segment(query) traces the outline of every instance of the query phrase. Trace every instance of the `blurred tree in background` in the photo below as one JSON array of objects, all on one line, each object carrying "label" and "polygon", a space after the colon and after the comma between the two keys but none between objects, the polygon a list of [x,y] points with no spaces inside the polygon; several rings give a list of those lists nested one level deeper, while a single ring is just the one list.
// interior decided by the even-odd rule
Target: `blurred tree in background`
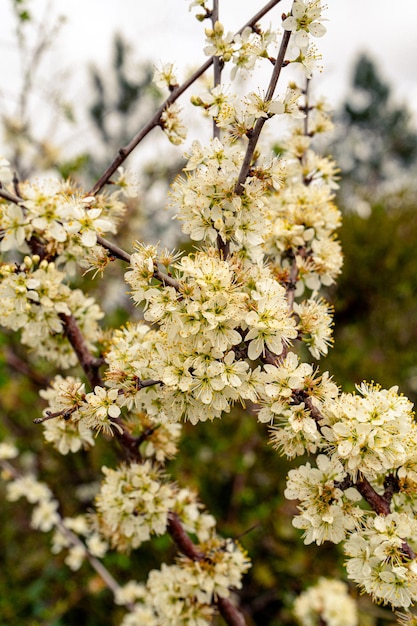
[{"label": "blurred tree in background", "polygon": [[347,98],[336,116],[337,128],[334,146],[335,157],[343,173],[343,181],[342,196],[354,211],[355,207],[349,203],[348,193],[355,192],[355,186],[376,193],[381,184],[388,181],[394,183],[394,178],[406,179],[411,182],[410,170],[416,164],[417,154],[417,132],[411,115],[406,106],[396,103],[390,85],[384,81],[375,62],[363,53],[358,59],[354,67],[352,81]]}]

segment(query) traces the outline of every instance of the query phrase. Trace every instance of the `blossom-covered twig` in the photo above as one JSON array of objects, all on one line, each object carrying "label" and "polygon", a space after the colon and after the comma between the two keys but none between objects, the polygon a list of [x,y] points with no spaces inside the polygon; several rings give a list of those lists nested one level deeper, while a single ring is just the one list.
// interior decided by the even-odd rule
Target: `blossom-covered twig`
[{"label": "blossom-covered twig", "polygon": [[[222,63],[219,56],[213,56],[213,84],[214,88],[219,85],[220,85],[221,79]],[[211,20],[213,28],[219,20],[219,0],[213,0],[213,6],[211,14]],[[213,138],[220,138],[220,129],[215,119],[213,119]]]},{"label": "blossom-covered twig", "polygon": [[[263,127],[267,118],[259,117],[250,135],[245,155],[238,178],[235,189],[236,194],[242,194],[244,189],[244,183],[248,175],[255,150]],[[291,35],[291,31],[284,31],[278,55],[275,63],[274,68],[265,98],[267,102],[272,100],[277,83],[282,69],[285,56]]]}]

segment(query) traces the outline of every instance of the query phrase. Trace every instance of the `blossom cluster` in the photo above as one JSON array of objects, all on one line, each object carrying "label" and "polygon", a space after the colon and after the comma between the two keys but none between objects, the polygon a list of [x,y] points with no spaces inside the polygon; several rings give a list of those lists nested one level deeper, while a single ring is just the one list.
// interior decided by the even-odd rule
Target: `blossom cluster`
[{"label": "blossom cluster", "polygon": [[[64,377],[57,375],[51,382],[49,387],[40,391],[40,396],[48,402],[48,406],[43,412],[44,439],[53,445],[61,454],[74,453],[83,448],[87,449],[94,445],[93,431],[104,431],[108,436],[122,430],[118,419],[124,402],[123,395],[116,390],[98,386],[92,392],[86,393],[85,384],[80,379],[70,376]],[[132,411],[125,427],[132,431],[133,436],[139,436],[144,432],[148,433],[139,449],[144,458],[153,458],[162,465],[167,458],[173,457],[177,451],[176,443],[180,435],[181,426],[177,424],[161,424],[146,414]]]},{"label": "blossom cluster", "polygon": [[92,297],[85,296],[81,290],[71,288],[63,282],[65,274],[58,270],[54,262],[49,262],[45,259],[41,261],[38,254],[31,257],[26,256],[20,265],[8,263],[0,264],[0,325],[15,331],[21,331],[21,342],[41,357],[60,367],[68,368],[77,364],[77,358],[65,337],[62,316],[73,316],[82,330],[88,347],[92,350],[100,334],[98,322],[104,315]]},{"label": "blossom cluster", "polygon": [[[106,192],[94,196],[86,195],[72,181],[63,181],[54,178],[36,179],[32,181],[22,181],[19,185],[19,196],[9,202],[0,200],[0,218],[1,232],[0,250],[3,254],[14,249],[26,254],[42,248],[44,258],[53,259],[57,266],[74,276],[77,264],[96,246],[98,236],[104,233],[116,233],[117,226],[127,209],[120,196],[130,197],[136,193],[136,181],[124,168],[119,168],[118,178],[114,183],[119,185],[120,189],[110,194]],[[7,161],[2,159],[4,166],[0,171],[0,182],[8,188],[12,189],[11,185],[7,185],[11,179]]]},{"label": "blossom cluster", "polygon": [[417,529],[417,522],[414,516],[395,512],[385,516],[379,515],[368,518],[366,526],[350,536],[344,547],[345,552],[348,558],[346,564],[348,576],[377,601],[390,604],[395,607],[408,608],[417,601],[417,560],[411,548],[416,548],[415,540]]},{"label": "blossom cluster", "polygon": [[115,469],[103,468],[105,478],[96,499],[98,521],[102,535],[108,539],[111,544],[119,550],[126,551],[136,548],[153,535],[160,535],[166,532],[170,514],[178,514],[186,530],[196,535],[200,541],[207,540],[215,523],[214,517],[200,510],[201,506],[192,492],[180,488],[174,483],[167,480],[161,468],[147,459],[142,463],[125,464]]},{"label": "blossom cluster", "polygon": [[222,142],[216,138],[205,148],[198,142],[194,142],[188,155],[189,159],[185,169],[186,177],[178,177],[171,188],[171,197],[172,205],[178,208],[178,219],[183,223],[182,230],[195,241],[207,241],[213,245],[219,236],[224,243],[230,242],[232,251],[241,250],[252,259],[259,257],[259,246],[264,240],[264,234],[268,229],[268,206],[267,197],[270,190],[280,186],[282,177],[282,164],[274,157],[254,169],[252,175],[246,179],[242,191],[235,189],[244,155],[244,151],[240,145],[226,141]]},{"label": "blossom cluster", "polygon": [[336,579],[320,578],[316,584],[300,594],[296,599],[294,605],[294,615],[301,626],[318,626],[323,623],[329,626],[357,626],[358,622],[358,616],[356,603],[350,595],[346,584]]},{"label": "blossom cluster", "polygon": [[156,626],[163,624],[180,624],[187,626],[198,624],[202,626],[212,624],[214,613],[212,603],[219,598],[226,598],[230,596],[230,589],[240,589],[242,576],[249,569],[249,560],[239,544],[230,540],[224,540],[215,536],[198,546],[206,557],[196,560],[185,557],[180,557],[174,565],[163,564],[161,570],[151,570],[146,584],[130,582],[117,594],[116,601],[121,604],[134,601],[135,605],[131,612],[125,616],[121,626],[138,626],[145,623]]},{"label": "blossom cluster", "polygon": [[[359,585],[377,601],[408,609],[417,599],[415,541],[416,526],[415,511],[417,506],[415,484],[417,430],[411,403],[403,396],[398,395],[397,388],[385,390],[374,384],[369,385],[361,384],[358,395],[342,393],[321,403],[319,411],[314,412],[314,404],[311,409],[317,425],[315,446],[324,453],[317,455],[317,468],[308,463],[289,472],[285,496],[290,499],[297,499],[299,514],[293,521],[294,526],[304,530],[304,543],[331,541],[335,543],[344,542],[348,577]],[[363,507],[362,498],[372,505],[377,514]]]}]

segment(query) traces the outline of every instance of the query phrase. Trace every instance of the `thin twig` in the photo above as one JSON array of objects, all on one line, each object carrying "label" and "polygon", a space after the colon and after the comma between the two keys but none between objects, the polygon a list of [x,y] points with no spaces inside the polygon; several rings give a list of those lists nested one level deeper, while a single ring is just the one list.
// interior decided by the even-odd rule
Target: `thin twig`
[{"label": "thin twig", "polygon": [[108,241],[99,235],[97,237],[97,243],[109,251],[115,257],[128,263],[130,263],[130,255],[122,249],[113,243]]},{"label": "thin twig", "polygon": [[16,195],[10,192],[5,189],[0,185],[0,196],[8,201],[20,206],[24,206],[24,200]]},{"label": "thin twig", "polygon": [[[120,591],[121,587],[112,575],[98,559],[90,553],[87,547],[75,533],[67,527],[59,514],[57,515],[59,516],[54,526],[62,533],[73,547],[79,547],[83,549],[86,557],[93,568],[103,580],[106,585],[112,592],[114,596]],[[15,479],[21,478],[23,475],[18,472],[8,461],[0,460],[0,465],[6,474]],[[126,605],[129,610],[134,610],[134,603],[127,603]]]},{"label": "thin twig", "polygon": [[179,291],[180,289],[180,285],[179,281],[166,274],[162,272],[157,268],[156,268],[154,272],[154,277],[159,280],[165,285],[173,287],[175,290]]},{"label": "thin twig", "polygon": [[[219,56],[213,56],[213,79],[214,77],[213,86],[215,88],[220,84],[221,80],[221,72],[222,68]],[[213,0],[213,6],[211,16],[211,20],[213,29],[215,28],[215,24],[219,21],[219,0]],[[213,138],[220,138],[220,129],[216,122],[216,121],[213,117]]]},{"label": "thin twig", "polygon": [[[235,193],[241,195],[244,189],[244,185],[250,169],[251,163],[260,134],[267,118],[259,117],[250,135],[245,155],[235,188]],[[278,55],[275,63],[274,68],[265,98],[267,102],[272,100],[277,83],[282,69],[285,56],[291,35],[291,31],[284,31]]]}]

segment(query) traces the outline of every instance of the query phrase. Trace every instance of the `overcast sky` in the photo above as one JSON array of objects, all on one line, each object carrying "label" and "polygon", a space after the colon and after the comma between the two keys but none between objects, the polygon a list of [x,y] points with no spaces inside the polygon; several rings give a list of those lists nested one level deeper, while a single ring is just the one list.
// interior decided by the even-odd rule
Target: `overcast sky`
[{"label": "overcast sky", "polygon": [[[85,67],[91,61],[105,68],[110,59],[111,41],[115,31],[121,33],[134,47],[136,60],[175,61],[180,73],[203,62],[204,28],[188,11],[189,0],[49,0],[51,13],[65,15],[67,20],[58,39],[54,54],[52,69],[66,68],[72,72],[75,97],[85,98],[86,88]],[[377,62],[382,75],[393,85],[398,102],[406,101],[417,117],[417,0],[327,0],[326,23],[328,33],[316,42],[323,55],[324,72],[315,78],[316,90],[336,106],[346,92],[353,61],[360,52],[368,52]],[[0,65],[0,93],[3,98],[12,92],[17,61],[12,39],[10,11],[11,0],[0,0]],[[220,0],[220,17],[227,30],[235,31],[265,3],[260,0]],[[291,5],[290,0],[284,0],[269,13],[268,20],[279,24],[282,11],[288,11]],[[34,15],[41,15],[48,0],[27,0]]]},{"label": "overcast sky", "polygon": [[[334,91],[337,99],[343,94],[352,61],[360,51],[368,51],[378,62],[387,79],[395,83],[399,97],[409,99],[410,104],[417,112],[417,0],[327,0],[328,8],[326,12],[328,33],[323,39],[316,40],[324,56],[325,69],[321,79],[328,96]],[[78,62],[85,58],[105,59],[108,54],[109,41],[115,29],[121,31],[136,46],[138,57],[177,61],[182,64],[198,63],[204,58],[199,51],[203,37],[203,26],[188,12],[189,0],[54,0],[53,4],[68,15],[69,22],[66,28],[66,49]],[[264,2],[259,0],[220,0],[220,16],[227,30],[236,31]],[[270,14],[270,19],[276,21],[279,16],[291,6],[291,2],[284,0]]]}]

